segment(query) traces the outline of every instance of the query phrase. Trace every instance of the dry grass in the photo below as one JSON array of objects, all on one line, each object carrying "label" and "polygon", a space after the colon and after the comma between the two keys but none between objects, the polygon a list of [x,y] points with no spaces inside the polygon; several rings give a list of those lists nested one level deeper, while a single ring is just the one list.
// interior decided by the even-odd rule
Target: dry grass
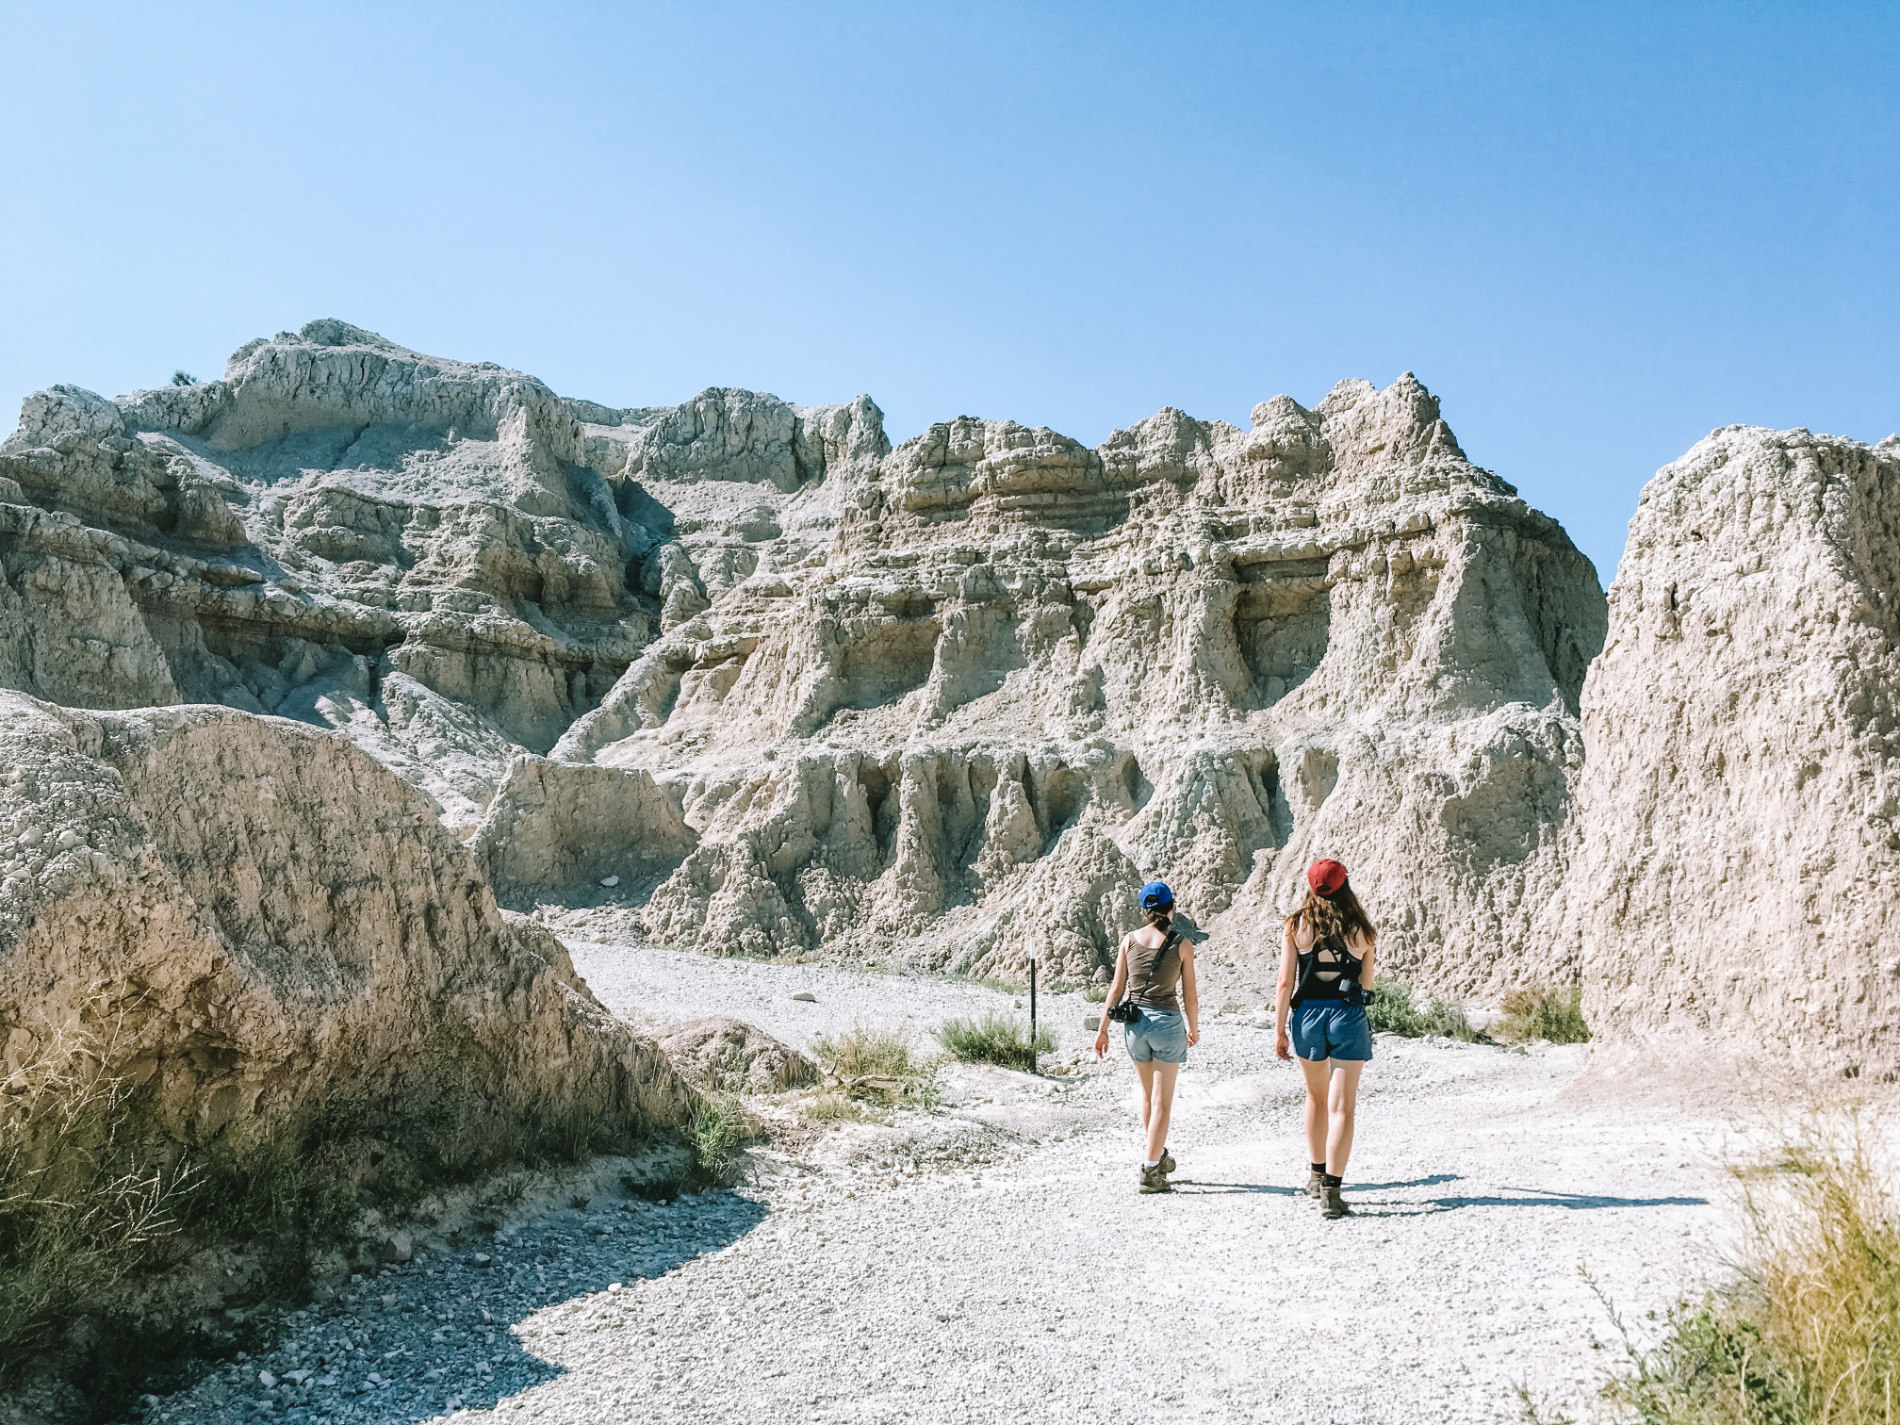
[{"label": "dry grass", "polygon": [[105,1055],[89,1040],[82,1042],[55,1041],[47,1052],[0,1084],[0,1384],[10,1380],[37,1355],[53,1348],[71,1323],[112,1304],[128,1275],[161,1257],[179,1225],[179,1207],[192,1185],[183,1167],[140,1163],[123,1139],[127,1085],[104,1070]]},{"label": "dry grass", "polygon": [[1053,1036],[1045,1029],[1039,1029],[1032,1042],[1026,1023],[992,1010],[980,1019],[972,1017],[950,1019],[934,1032],[949,1057],[966,1062],[990,1064],[1023,1071],[1035,1071],[1038,1054],[1052,1052],[1056,1048]]},{"label": "dry grass", "polygon": [[1591,1037],[1581,1011],[1582,988],[1579,983],[1564,987],[1534,987],[1514,989],[1505,995],[1501,1004],[1504,1016],[1490,1028],[1493,1037],[1510,1044],[1542,1039],[1557,1044],[1586,1043]]},{"label": "dry grass", "polygon": [[[938,1091],[936,1064],[915,1053],[901,1032],[871,1029],[858,1026],[840,1036],[822,1036],[814,1041],[813,1053],[832,1079],[827,1091],[853,1102],[881,1108],[934,1106]],[[819,1116],[807,1105],[807,1116]]]},{"label": "dry grass", "polygon": [[1629,1366],[1605,1394],[1642,1425],[1900,1425],[1900,1209],[1889,1168],[1870,1146],[1865,1124],[1851,1120],[1814,1120],[1767,1161],[1736,1172],[1743,1189],[1743,1238],[1735,1278],[1726,1288],[1671,1312],[1666,1339],[1652,1351],[1629,1349]]}]

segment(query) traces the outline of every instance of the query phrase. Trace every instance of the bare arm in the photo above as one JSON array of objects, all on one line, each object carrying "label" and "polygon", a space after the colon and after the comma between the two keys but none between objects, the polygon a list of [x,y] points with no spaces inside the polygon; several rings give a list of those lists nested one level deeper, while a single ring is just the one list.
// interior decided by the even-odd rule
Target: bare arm
[{"label": "bare arm", "polygon": [[1183,999],[1188,1023],[1188,1042],[1190,1046],[1198,1044],[1198,995],[1192,944],[1184,939],[1181,943],[1180,956],[1181,960]]},{"label": "bare arm", "polygon": [[1127,973],[1126,953],[1128,940],[1125,936],[1118,950],[1116,971],[1103,1007],[1103,1012],[1099,1022],[1095,1048],[1098,1059],[1102,1058],[1107,1048],[1109,1035],[1107,1009],[1119,1002],[1126,983]]},{"label": "bare arm", "polygon": [[1376,939],[1367,936],[1361,966],[1360,983],[1363,989],[1369,991],[1373,988],[1374,974],[1374,964],[1376,949]]},{"label": "bare arm", "polygon": [[1291,1059],[1291,1054],[1287,1026],[1291,996],[1293,992],[1297,965],[1297,952],[1291,920],[1286,923],[1283,936],[1283,952],[1276,987],[1275,1034],[1275,1049],[1277,1056],[1283,1059]]}]

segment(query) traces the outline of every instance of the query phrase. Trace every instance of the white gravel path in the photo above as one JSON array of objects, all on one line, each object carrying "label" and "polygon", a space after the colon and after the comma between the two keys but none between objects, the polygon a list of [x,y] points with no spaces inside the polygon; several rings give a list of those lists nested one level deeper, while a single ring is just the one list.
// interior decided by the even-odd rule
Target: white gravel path
[{"label": "white gravel path", "polygon": [[[551,1214],[483,1247],[494,1265],[447,1253],[361,1284],[298,1324],[278,1350],[151,1410],[148,1419],[568,1422],[1226,1421],[1375,1422],[1519,1420],[1518,1385],[1558,1408],[1585,1408],[1615,1355],[1606,1314],[1577,1269],[1585,1266],[1626,1316],[1640,1323],[1703,1275],[1723,1219],[1718,1123],[1566,1105],[1558,1097],[1587,1062],[1582,1047],[1528,1052],[1381,1038],[1366,1078],[1348,1193],[1357,1215],[1326,1223],[1304,1195],[1298,1070],[1274,1060],[1270,1033],[1235,1015],[1210,1019],[1182,1082],[1171,1145],[1181,1163],[1174,1195],[1137,1196],[1131,1070],[1123,1056],[1046,1079],[994,1070],[951,1069],[939,1111],[838,1127],[763,1153],[752,1185],[670,1204],[608,1203]],[[731,1012],[798,1044],[856,1024],[908,1027],[918,1040],[949,1015],[1011,1006],[1013,997],[977,984],[574,943],[575,962],[610,1006],[658,1019]],[[1065,1063],[1085,1045],[1080,999],[1044,999]],[[282,1386],[292,1360],[315,1362],[335,1386]],[[388,1386],[364,1385],[367,1363],[387,1359]],[[345,1355],[338,1346],[347,1321],[366,1344]],[[260,1412],[260,1370],[280,1381]]]}]

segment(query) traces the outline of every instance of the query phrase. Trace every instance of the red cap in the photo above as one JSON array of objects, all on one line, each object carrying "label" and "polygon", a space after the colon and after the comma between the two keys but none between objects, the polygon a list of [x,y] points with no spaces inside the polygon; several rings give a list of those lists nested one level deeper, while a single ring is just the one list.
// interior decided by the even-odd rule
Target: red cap
[{"label": "red cap", "polygon": [[1307,876],[1310,888],[1320,896],[1329,898],[1335,894],[1347,883],[1347,868],[1335,859],[1319,859],[1310,864]]}]

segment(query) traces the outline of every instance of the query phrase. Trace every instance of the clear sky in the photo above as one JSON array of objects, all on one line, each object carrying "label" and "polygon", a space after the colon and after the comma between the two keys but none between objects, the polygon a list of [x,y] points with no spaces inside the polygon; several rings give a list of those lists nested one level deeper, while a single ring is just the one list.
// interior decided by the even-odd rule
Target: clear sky
[{"label": "clear sky", "polygon": [[0,3],[0,406],[58,380],[116,395],[186,370],[212,377],[243,340],[335,315],[427,352],[520,367],[565,393],[619,405],[673,403],[708,385],[746,385],[805,404],[872,393],[897,440],[959,413],[1042,423],[1091,443],[1164,405],[1245,425],[1253,403],[1283,391],[1310,405],[1345,376],[1386,384],[1408,368],[1436,392],[1465,449],[1563,522],[1609,583],[1641,483],[1715,426],[1744,421],[1878,439],[1900,425],[1900,6],[1889,4],[845,5],[322,4],[65,5]]}]

